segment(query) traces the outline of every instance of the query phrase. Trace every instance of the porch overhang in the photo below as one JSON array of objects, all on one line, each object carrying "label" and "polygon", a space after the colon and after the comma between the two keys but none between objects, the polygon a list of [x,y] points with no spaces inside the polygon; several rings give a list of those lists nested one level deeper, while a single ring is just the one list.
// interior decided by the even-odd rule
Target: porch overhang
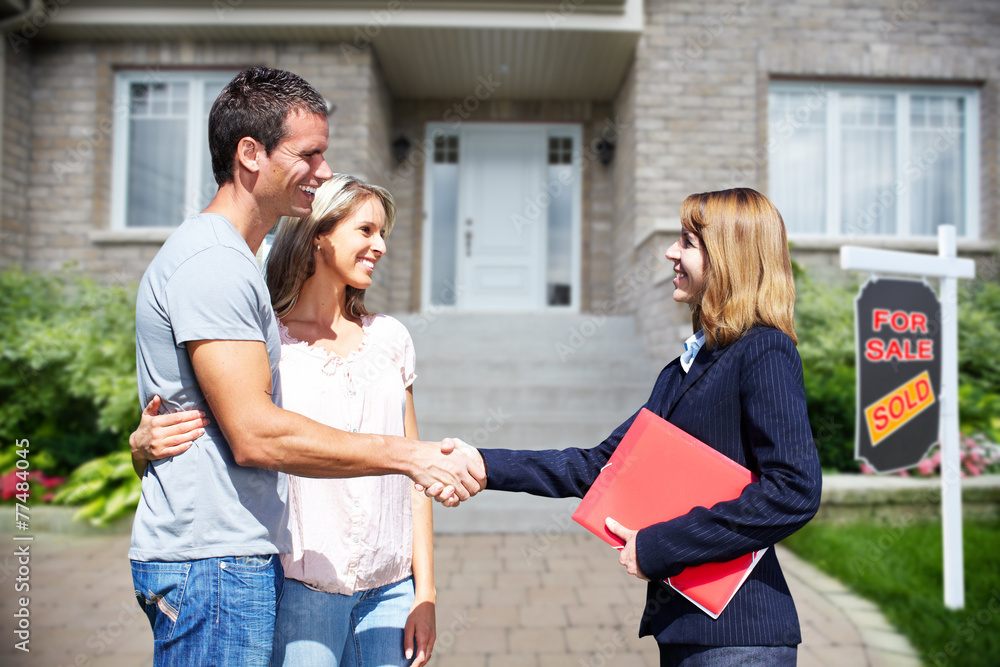
[{"label": "porch overhang", "polygon": [[627,71],[643,28],[643,0],[513,0],[475,2],[452,0],[390,0],[364,3],[344,1],[294,0],[280,3],[255,0],[178,0],[174,2],[133,0],[76,0],[54,11],[40,36],[48,40],[99,41],[110,40],[257,41],[327,41],[341,43],[346,52],[372,48],[393,96],[403,99],[462,98],[474,94],[484,79],[493,83],[491,96],[497,99],[538,100],[613,100]]}]

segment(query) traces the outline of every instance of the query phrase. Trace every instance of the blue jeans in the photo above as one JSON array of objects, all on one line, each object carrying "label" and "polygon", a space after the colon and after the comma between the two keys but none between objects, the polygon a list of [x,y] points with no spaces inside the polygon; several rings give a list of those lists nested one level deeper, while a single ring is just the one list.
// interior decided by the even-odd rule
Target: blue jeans
[{"label": "blue jeans", "polygon": [[332,594],[310,589],[298,580],[287,579],[279,605],[275,634],[273,665],[295,667],[405,667],[412,661],[405,658],[403,647],[403,629],[414,600],[414,586],[412,577],[382,587],[347,595]]},{"label": "blue jeans", "polygon": [[271,655],[277,602],[283,584],[283,572],[278,555],[226,557],[180,562],[152,562],[132,561],[133,582],[138,603],[149,619],[154,634],[154,664],[158,667],[200,665],[268,667]]},{"label": "blue jeans", "polygon": [[719,647],[677,644],[659,644],[661,667],[796,667],[797,647],[781,646],[747,646]]}]

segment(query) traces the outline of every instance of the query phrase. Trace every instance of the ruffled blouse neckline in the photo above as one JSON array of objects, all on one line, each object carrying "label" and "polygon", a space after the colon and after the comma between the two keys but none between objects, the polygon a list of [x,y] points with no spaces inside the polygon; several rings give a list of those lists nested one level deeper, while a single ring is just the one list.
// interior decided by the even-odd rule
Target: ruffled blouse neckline
[{"label": "ruffled blouse neckline", "polygon": [[300,341],[291,335],[287,326],[279,319],[277,319],[281,345],[292,347],[305,353],[326,360],[339,360],[347,363],[362,355],[368,346],[371,325],[375,318],[375,314],[370,314],[362,317],[361,321],[362,327],[362,339],[360,344],[345,357],[319,346],[310,344],[304,341]]}]

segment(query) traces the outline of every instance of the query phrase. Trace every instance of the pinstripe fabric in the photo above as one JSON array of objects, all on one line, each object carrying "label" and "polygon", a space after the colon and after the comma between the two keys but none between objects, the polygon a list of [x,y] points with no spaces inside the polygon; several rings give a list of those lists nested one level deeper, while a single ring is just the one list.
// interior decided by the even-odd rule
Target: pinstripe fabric
[{"label": "pinstripe fabric", "polygon": [[[806,409],[800,358],[790,338],[775,329],[756,327],[727,348],[700,351],[689,373],[683,375],[677,358],[663,369],[645,406],[759,475],[759,482],[748,486],[738,499],[706,508],[697,508],[686,515],[639,531],[636,555],[645,574],[655,581],[674,575],[689,565],[726,560],[778,542],[804,525],[818,510],[822,477]],[[716,646],[797,645],[801,640],[794,606],[773,549],[769,550],[721,616],[715,621],[661,583],[650,583],[639,635],[653,635],[658,642]],[[595,448],[538,451],[482,450],[488,472],[487,488],[554,497],[583,496],[635,418],[635,414]]]}]

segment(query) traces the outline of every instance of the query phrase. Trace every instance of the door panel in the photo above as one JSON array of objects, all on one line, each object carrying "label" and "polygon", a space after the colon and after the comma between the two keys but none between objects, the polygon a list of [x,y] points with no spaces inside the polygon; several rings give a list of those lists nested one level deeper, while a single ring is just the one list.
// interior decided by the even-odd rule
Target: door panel
[{"label": "door panel", "polygon": [[544,262],[544,220],[538,213],[537,203],[544,187],[545,167],[545,134],[543,129],[508,127],[465,128],[461,135],[460,217],[458,242],[460,273],[467,288],[460,296],[459,307],[465,310],[534,310],[543,308]]}]

